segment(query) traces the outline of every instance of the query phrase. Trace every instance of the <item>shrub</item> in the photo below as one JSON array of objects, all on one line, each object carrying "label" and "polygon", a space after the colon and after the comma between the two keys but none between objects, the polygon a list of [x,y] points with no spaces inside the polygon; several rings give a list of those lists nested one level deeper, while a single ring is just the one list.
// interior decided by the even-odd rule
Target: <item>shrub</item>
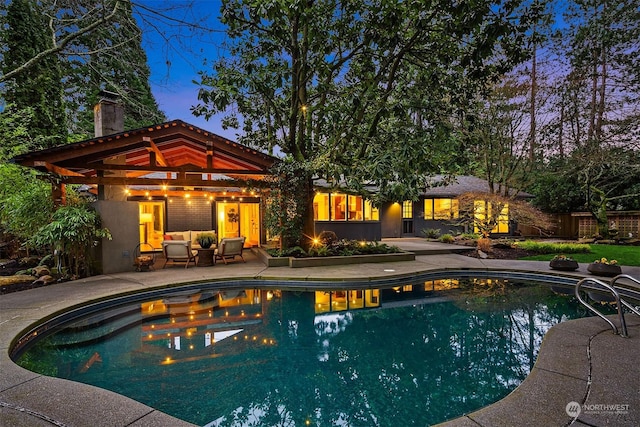
[{"label": "shrub", "polygon": [[471,233],[462,233],[458,236],[457,237],[458,239],[467,240],[477,240],[481,237],[479,234]]},{"label": "shrub", "polygon": [[111,235],[108,229],[101,227],[100,217],[96,211],[88,205],[79,206],[62,206],[54,213],[51,221],[36,232],[28,242],[35,247],[48,248],[59,256],[57,268],[60,272],[63,266],[62,261],[66,258],[67,266],[74,272],[75,276],[80,276],[80,271],[83,267],[86,275],[91,275],[91,261],[90,256],[92,248],[98,245],[100,239],[104,238],[111,239]]},{"label": "shrub", "polygon": [[326,246],[330,246],[334,244],[338,239],[336,233],[332,231],[323,231],[319,234],[318,239],[319,243],[322,245]]},{"label": "shrub", "polygon": [[343,239],[337,240],[328,246],[315,246],[311,248],[306,252],[300,247],[293,247],[289,249],[282,250],[276,249],[267,249],[267,253],[272,256],[277,257],[294,257],[299,258],[308,257],[343,256],[374,254],[380,254],[397,253],[401,250],[396,246],[390,246],[386,244],[378,242],[367,242]]},{"label": "shrub", "polygon": [[437,239],[440,235],[440,230],[438,229],[424,229],[423,228],[422,233],[426,238],[434,239]]},{"label": "shrub", "polygon": [[477,240],[477,248],[482,251],[485,252],[489,252],[491,249],[491,240],[488,238],[480,238],[478,239]]},{"label": "shrub", "polygon": [[443,243],[454,243],[455,239],[454,238],[451,234],[445,234],[441,236],[439,240]]},{"label": "shrub", "polygon": [[294,246],[294,247],[289,248],[282,251],[282,256],[286,257],[303,258],[309,255],[307,253],[302,247],[298,246]]},{"label": "shrub", "polygon": [[530,240],[526,240],[521,242],[515,242],[514,246],[518,248],[542,254],[571,253],[590,253],[590,248],[588,244],[565,243],[543,242],[539,242]]}]

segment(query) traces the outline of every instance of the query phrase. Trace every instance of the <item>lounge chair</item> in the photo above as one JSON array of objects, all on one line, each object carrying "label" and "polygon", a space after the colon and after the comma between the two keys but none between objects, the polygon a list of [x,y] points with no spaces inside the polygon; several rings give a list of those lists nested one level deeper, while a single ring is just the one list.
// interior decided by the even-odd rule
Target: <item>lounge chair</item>
[{"label": "lounge chair", "polygon": [[220,242],[218,248],[215,252],[215,260],[222,259],[225,264],[227,264],[227,259],[233,259],[238,256],[245,262],[246,262],[243,257],[242,252],[245,240],[245,237],[240,237],[236,238],[223,238]]},{"label": "lounge chair", "polygon": [[164,268],[169,260],[181,262],[186,262],[185,267],[186,269],[188,267],[190,260],[196,262],[197,250],[191,248],[191,240],[165,240],[163,243],[163,251],[165,258]]}]

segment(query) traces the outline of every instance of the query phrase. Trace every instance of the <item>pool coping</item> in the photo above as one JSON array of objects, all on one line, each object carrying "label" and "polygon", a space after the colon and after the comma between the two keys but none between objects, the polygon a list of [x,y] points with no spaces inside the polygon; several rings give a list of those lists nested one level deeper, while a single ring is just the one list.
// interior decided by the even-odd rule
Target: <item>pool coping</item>
[{"label": "pool coping", "polygon": [[[580,272],[568,275],[549,272],[547,263],[524,261],[474,260],[460,254],[417,256],[416,261],[382,264],[374,269],[367,265],[336,267],[333,277],[324,269],[303,268],[294,273],[287,267],[266,267],[256,259],[247,259],[247,264],[238,263],[210,268],[174,268],[155,273],[126,273],[96,277],[0,296],[0,336],[2,347],[0,354],[0,418],[10,425],[47,425],[144,426],[185,426],[192,425],[121,395],[92,386],[37,374],[17,366],[8,357],[12,342],[39,320],[68,307],[119,294],[167,287],[181,279],[188,283],[216,280],[272,279],[303,282],[311,288],[314,280],[335,280],[336,285],[348,279],[370,280],[410,276],[428,272],[436,273],[453,270],[510,271],[524,273],[547,273],[560,277],[584,277]],[[442,424],[446,426],[467,426],[538,425],[640,425],[640,388],[629,373],[637,372],[634,356],[640,343],[640,320],[633,316],[626,316],[631,338],[616,337],[605,322],[596,318],[581,319],[562,323],[553,327],[544,337],[538,358],[529,376],[506,398],[465,416]],[[626,414],[582,413],[576,420],[567,416],[566,405],[573,401],[592,405],[618,403],[631,405]],[[604,360],[614,354],[618,362],[631,369],[622,374],[605,369]]]}]

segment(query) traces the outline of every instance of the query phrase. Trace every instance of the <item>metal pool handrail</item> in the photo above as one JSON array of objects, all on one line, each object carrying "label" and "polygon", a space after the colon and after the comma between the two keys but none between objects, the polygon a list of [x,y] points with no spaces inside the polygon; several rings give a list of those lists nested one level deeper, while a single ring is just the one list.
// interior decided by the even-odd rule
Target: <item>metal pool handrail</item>
[{"label": "metal pool handrail", "polygon": [[[583,278],[575,285],[575,296],[583,305],[608,323],[612,327],[614,334],[618,334],[618,327],[599,311],[593,307],[585,300],[580,296],[580,289],[584,283],[592,282],[610,291],[614,296],[617,307],[618,315],[622,331],[620,335],[624,337],[628,337],[628,334],[624,315],[621,304],[621,299],[619,294],[615,287],[600,280],[592,278]],[[611,282],[614,283],[617,277]]]},{"label": "metal pool handrail", "polygon": [[[631,281],[635,283],[636,284],[640,285],[640,280],[636,279],[633,277],[629,275],[625,274],[620,274],[612,279],[611,284],[615,289],[615,282],[619,280],[620,279],[626,279]],[[623,299],[621,299],[621,303],[635,314],[639,316],[640,316],[640,311],[635,307]]]}]

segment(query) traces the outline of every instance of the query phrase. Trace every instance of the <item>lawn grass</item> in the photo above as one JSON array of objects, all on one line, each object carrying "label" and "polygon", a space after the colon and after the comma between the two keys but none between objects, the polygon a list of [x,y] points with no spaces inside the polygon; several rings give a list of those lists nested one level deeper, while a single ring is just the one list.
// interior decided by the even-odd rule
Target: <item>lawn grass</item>
[{"label": "lawn grass", "polygon": [[[571,253],[566,255],[571,257],[580,263],[590,263],[598,259],[604,258],[617,260],[619,264],[629,266],[640,266],[640,247],[636,246],[606,245],[602,244],[589,245],[591,253]],[[531,260],[548,261],[552,259],[555,255],[564,252],[558,252],[553,254],[544,254],[520,258],[523,260]]]}]

